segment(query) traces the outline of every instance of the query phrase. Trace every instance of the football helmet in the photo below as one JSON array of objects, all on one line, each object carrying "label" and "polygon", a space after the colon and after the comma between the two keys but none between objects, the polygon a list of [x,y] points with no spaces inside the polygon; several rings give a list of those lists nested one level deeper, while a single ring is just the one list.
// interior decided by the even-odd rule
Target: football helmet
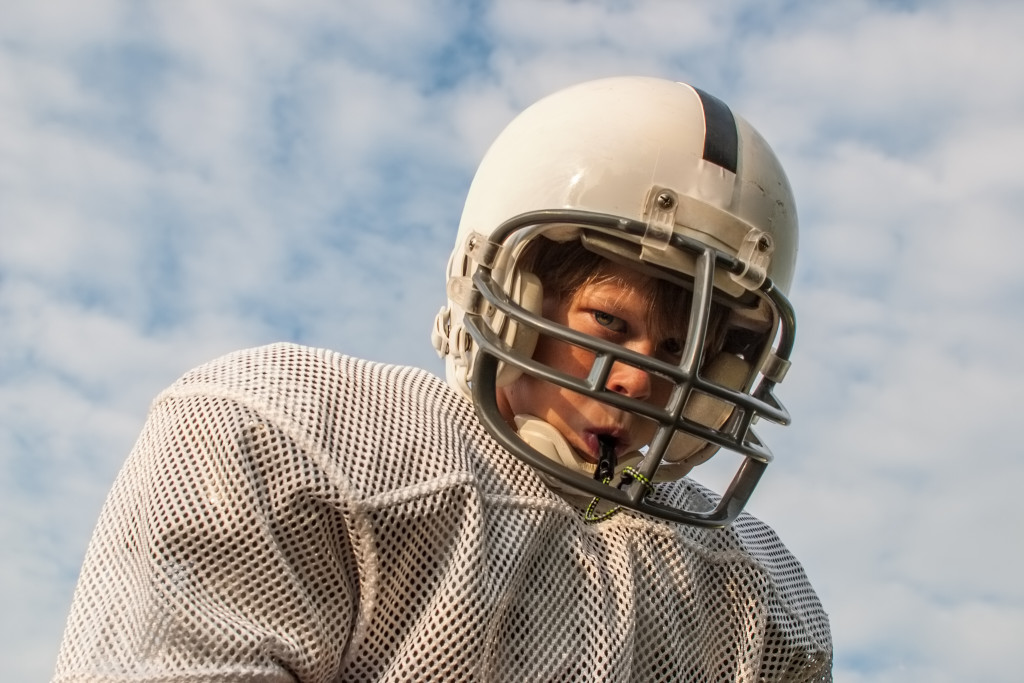
[{"label": "football helmet", "polygon": [[[524,111],[507,126],[486,153],[471,184],[447,273],[447,304],[437,316],[432,342],[445,361],[447,381],[472,401],[484,426],[510,451],[568,491],[669,520],[711,527],[727,525],[739,514],[773,455],[750,428],[760,418],[787,425],[791,417],[772,392],[789,367],[796,322],[788,297],[797,251],[797,220],[791,188],[780,163],[764,139],[722,101],[690,85],[653,78],[621,77],[583,83],[546,97]],[[541,236],[558,243],[576,240],[587,250],[613,262],[680,285],[691,292],[686,336],[679,363],[669,363],[560,325],[542,316],[543,279],[522,265],[524,251]],[[501,415],[495,394],[523,372],[638,416],[656,425],[648,446],[619,459],[604,445],[597,466],[574,451],[553,427],[530,415],[516,415],[513,425]],[[723,447],[744,456],[731,482],[712,506],[679,504],[658,494],[657,481],[679,478]],[[671,384],[670,396],[663,406],[626,396],[604,385],[615,363],[625,363]],[[571,377],[533,359],[533,352],[540,334],[589,350],[595,359],[587,377]]]}]

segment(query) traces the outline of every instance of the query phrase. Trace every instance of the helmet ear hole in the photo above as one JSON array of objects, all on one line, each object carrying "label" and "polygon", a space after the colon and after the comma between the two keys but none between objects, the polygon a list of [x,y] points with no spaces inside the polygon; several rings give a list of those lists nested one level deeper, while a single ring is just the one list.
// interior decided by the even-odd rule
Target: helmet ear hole
[{"label": "helmet ear hole", "polygon": [[[522,324],[500,313],[494,319],[493,326],[511,351],[521,357],[530,358],[534,354],[539,334],[532,326]],[[518,269],[512,277],[512,282],[508,292],[511,299],[532,314],[541,316],[543,300],[543,289],[540,279],[532,272]],[[517,367],[500,362],[495,381],[498,387],[506,386],[518,378],[522,371]]]}]

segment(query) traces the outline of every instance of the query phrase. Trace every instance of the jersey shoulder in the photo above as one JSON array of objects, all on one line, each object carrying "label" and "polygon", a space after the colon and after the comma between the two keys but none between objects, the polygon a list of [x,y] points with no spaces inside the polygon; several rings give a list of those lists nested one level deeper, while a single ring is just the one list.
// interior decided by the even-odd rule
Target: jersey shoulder
[{"label": "jersey shoulder", "polygon": [[220,400],[239,405],[258,416],[267,426],[287,436],[303,452],[327,471],[341,472],[364,497],[440,479],[464,476],[476,466],[481,454],[493,454],[498,447],[477,421],[471,404],[436,376],[419,368],[373,362],[327,350],[286,343],[279,343],[233,352],[191,370],[158,397],[156,403],[189,399]]}]

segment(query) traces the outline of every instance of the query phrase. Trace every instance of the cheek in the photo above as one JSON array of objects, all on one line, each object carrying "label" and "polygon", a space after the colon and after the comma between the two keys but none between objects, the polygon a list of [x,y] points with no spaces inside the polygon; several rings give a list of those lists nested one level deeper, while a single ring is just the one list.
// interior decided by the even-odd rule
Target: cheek
[{"label": "cheek", "polygon": [[[571,376],[579,378],[586,378],[591,371],[595,356],[592,352],[565,343],[552,340],[548,338],[540,338],[534,354],[535,359],[553,368]],[[670,380],[653,375],[648,375],[651,383],[651,394],[649,400],[652,404],[662,407],[666,405],[674,384]],[[582,400],[581,395],[565,391]],[[552,387],[546,383],[542,383],[546,386]]]},{"label": "cheek", "polygon": [[[553,413],[563,413],[571,409],[573,405],[583,400],[580,395],[524,373],[503,391],[509,414],[506,419],[516,414],[531,414],[542,418],[551,417]],[[584,377],[589,373],[593,360],[593,355],[579,348],[547,338],[540,338],[533,355],[534,359],[560,372],[576,377]]]},{"label": "cheek", "polygon": [[674,385],[672,381],[658,376],[650,375],[651,379],[651,395],[649,401],[652,405],[662,408],[666,406]]},{"label": "cheek", "polygon": [[572,345],[545,337],[541,337],[538,341],[533,358],[542,363],[571,376],[580,378],[585,377],[589,374],[595,356],[590,352]]}]

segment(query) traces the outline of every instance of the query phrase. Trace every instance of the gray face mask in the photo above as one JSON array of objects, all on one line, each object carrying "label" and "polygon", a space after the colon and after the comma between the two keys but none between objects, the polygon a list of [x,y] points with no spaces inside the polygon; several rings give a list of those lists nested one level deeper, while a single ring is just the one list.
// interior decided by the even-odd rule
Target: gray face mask
[{"label": "gray face mask", "polygon": [[[739,514],[772,456],[749,427],[759,417],[786,425],[790,416],[771,393],[787,366],[795,326],[787,299],[767,279],[753,295],[759,299],[758,310],[768,310],[778,323],[779,344],[771,350],[764,334],[755,354],[734,354],[724,349],[708,360],[703,357],[709,333],[707,312],[715,295],[716,261],[729,272],[744,270],[744,264],[685,237],[672,236],[674,248],[694,251],[696,268],[686,346],[678,366],[557,324],[514,302],[506,290],[496,284],[487,265],[478,267],[472,278],[482,301],[465,316],[464,327],[477,349],[471,386],[474,405],[483,424],[511,452],[560,483],[560,487],[666,519],[704,526],[725,526]],[[594,480],[594,464],[573,451],[558,431],[525,414],[514,428],[502,416],[495,399],[501,365],[629,412],[655,425],[647,451],[624,454],[611,465],[612,476]],[[680,477],[723,447],[746,457],[715,510],[687,510],[656,502],[655,482]],[[594,353],[595,361],[587,378],[569,377],[539,362],[501,336],[508,322]],[[612,392],[603,385],[616,362],[632,366],[673,385],[664,407]],[[545,220],[586,224],[585,230],[643,230],[620,219],[567,212],[547,212]],[[504,226],[508,234],[540,218],[526,215]],[[499,314],[506,322],[496,332],[493,322]],[[780,371],[769,376],[764,369],[770,367]],[[759,374],[760,382],[750,389]]]}]

